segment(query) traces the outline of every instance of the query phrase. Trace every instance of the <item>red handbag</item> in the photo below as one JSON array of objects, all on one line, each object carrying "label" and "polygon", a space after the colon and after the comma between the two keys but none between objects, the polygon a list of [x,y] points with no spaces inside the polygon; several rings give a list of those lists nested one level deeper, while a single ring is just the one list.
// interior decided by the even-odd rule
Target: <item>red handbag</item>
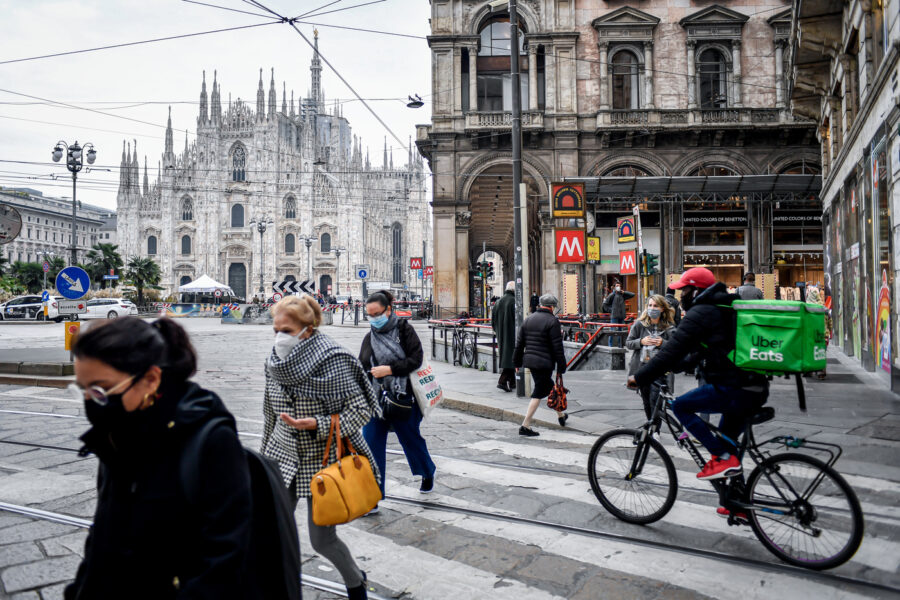
[{"label": "red handbag", "polygon": [[555,384],[548,397],[547,402],[547,407],[558,412],[564,412],[567,408],[567,394],[569,390],[564,387],[562,376],[557,374]]}]

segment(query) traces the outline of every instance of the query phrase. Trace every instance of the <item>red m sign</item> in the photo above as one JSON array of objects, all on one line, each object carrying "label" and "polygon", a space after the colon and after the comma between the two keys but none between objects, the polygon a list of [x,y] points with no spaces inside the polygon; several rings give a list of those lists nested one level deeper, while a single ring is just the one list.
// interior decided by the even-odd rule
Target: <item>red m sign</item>
[{"label": "red m sign", "polygon": [[554,231],[555,239],[555,254],[557,263],[572,263],[583,264],[585,261],[585,231],[582,229],[574,229],[568,230],[558,229]]},{"label": "red m sign", "polygon": [[636,250],[629,250],[627,251],[619,251],[620,259],[619,263],[620,267],[619,273],[622,275],[633,275],[637,273],[636,260],[635,256]]},{"label": "red m sign", "polygon": [[422,269],[422,257],[410,257],[410,269],[417,270]]}]

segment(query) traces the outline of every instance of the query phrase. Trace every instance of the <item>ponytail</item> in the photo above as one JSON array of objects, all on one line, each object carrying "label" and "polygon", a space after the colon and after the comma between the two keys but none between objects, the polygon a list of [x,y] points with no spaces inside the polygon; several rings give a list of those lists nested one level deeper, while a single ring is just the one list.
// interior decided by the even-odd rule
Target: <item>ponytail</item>
[{"label": "ponytail", "polygon": [[160,318],[152,323],[153,327],[157,329],[163,338],[166,348],[162,369],[165,377],[171,382],[182,383],[196,373],[197,363],[197,355],[186,331],[171,318]]}]

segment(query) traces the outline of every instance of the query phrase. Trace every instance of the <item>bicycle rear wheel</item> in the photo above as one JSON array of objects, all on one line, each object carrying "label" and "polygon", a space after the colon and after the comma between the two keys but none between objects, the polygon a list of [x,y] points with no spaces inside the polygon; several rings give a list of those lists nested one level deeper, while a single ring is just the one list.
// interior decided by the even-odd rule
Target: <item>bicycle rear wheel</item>
[{"label": "bicycle rear wheel", "polygon": [[750,523],[755,535],[765,547],[785,562],[814,570],[828,569],[841,565],[852,557],[860,546],[864,529],[864,519],[858,498],[842,476],[821,460],[804,454],[786,453],[773,456],[765,460],[751,473],[746,486],[748,501],[755,506],[750,515]]},{"label": "bicycle rear wheel", "polygon": [[[621,520],[637,524],[649,524],[662,518],[673,506],[677,493],[677,476],[671,459],[661,444],[650,436],[642,441],[643,429],[616,429],[603,434],[594,444],[589,454],[588,473],[593,492],[604,507],[612,514]],[[631,475],[636,457],[641,467],[637,475]]]},{"label": "bicycle rear wheel", "polygon": [[475,363],[475,347],[474,336],[468,335],[467,333],[463,333],[461,339],[461,354],[460,363],[466,367],[473,367]]}]

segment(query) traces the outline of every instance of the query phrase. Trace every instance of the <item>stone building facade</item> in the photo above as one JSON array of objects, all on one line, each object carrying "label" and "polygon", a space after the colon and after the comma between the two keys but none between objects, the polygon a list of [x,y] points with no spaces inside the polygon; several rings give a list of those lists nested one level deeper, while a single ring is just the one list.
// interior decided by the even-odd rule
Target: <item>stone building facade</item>
[{"label": "stone building facade", "polygon": [[[409,269],[409,256],[420,256],[424,242],[431,248],[430,218],[423,161],[410,145],[401,151],[407,155],[405,164],[394,165],[393,152],[385,143],[382,167],[374,167],[360,139],[355,136],[338,103],[327,106],[321,82],[321,62],[316,52],[311,63],[310,96],[295,103],[283,84],[280,105],[273,72],[266,93],[261,69],[255,106],[240,99],[224,98],[215,72],[209,97],[204,73],[194,142],[189,144],[186,134],[184,150],[176,156],[170,115],[157,180],[150,184],[145,157],[142,181],[136,148],[123,141],[118,200],[118,241],[125,256],[151,256],[162,266],[162,285],[168,294],[204,273],[231,286],[237,297],[250,297],[263,287],[268,298],[273,281],[312,279],[321,292],[359,297],[363,291],[354,266],[368,264],[370,279],[389,282],[398,291],[419,285]],[[262,235],[256,223],[267,223]]]},{"label": "stone building facade", "polygon": [[900,261],[896,260],[900,241],[900,224],[896,216],[900,207],[900,93],[897,89],[897,71],[900,60],[900,3],[896,0],[838,2],[832,0],[816,0],[800,3],[790,36],[790,100],[795,114],[816,120],[821,144],[823,220],[826,245],[826,279],[830,285],[834,319],[833,343],[867,369],[876,372],[896,390],[900,388],[900,362],[897,351],[900,340],[900,317],[897,300],[900,289]]},{"label": "stone building facade", "polygon": [[[523,180],[527,185],[529,274],[533,289],[561,294],[566,271],[575,271],[587,292],[584,310],[595,311],[601,290],[618,271],[614,217],[629,214],[634,204],[641,206],[645,248],[662,255],[665,274],[678,273],[689,266],[708,265],[727,283],[739,283],[741,271],[778,272],[784,280],[821,277],[821,239],[817,200],[799,204],[735,197],[712,203],[707,196],[673,195],[651,201],[638,197],[587,197],[601,243],[602,261],[583,270],[556,264],[552,228],[566,224],[549,219],[548,204],[550,182],[601,177],[688,176],[818,173],[820,160],[814,122],[791,114],[785,93],[785,51],[790,23],[790,5],[782,0],[746,0],[725,6],[707,2],[678,3],[665,1],[576,3],[571,0],[519,0],[519,59],[522,76]],[[472,301],[469,269],[485,247],[502,255],[507,279],[512,275],[511,112],[510,59],[509,13],[494,11],[488,2],[472,0],[433,0],[431,26],[433,115],[431,123],[417,127],[417,144],[433,170],[435,249],[435,295],[440,305],[463,308]],[[694,226],[692,216],[711,209],[733,212],[735,225],[725,230]]]}]

